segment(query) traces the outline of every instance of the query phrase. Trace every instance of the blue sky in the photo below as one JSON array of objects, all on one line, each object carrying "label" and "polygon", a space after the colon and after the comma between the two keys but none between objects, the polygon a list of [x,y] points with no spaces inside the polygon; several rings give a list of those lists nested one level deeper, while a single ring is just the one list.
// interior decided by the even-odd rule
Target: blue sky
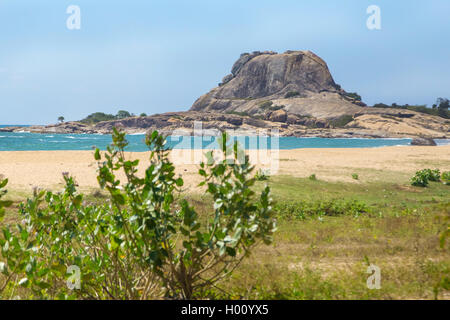
[{"label": "blue sky", "polygon": [[[44,124],[56,122],[57,117],[62,115],[68,120],[78,120],[95,111],[115,113],[122,108],[138,114],[144,111],[148,114],[187,110],[198,97],[213,88],[230,70],[232,65],[242,52],[269,50],[281,52],[288,50],[312,50],[327,62],[336,82],[348,91],[357,91],[369,105],[378,102],[390,103],[432,104],[437,97],[450,97],[450,0],[417,1],[363,0],[322,1],[286,0],[190,0],[121,0],[67,0],[0,0],[0,124]],[[381,8],[382,30],[368,30],[366,8],[373,3]],[[68,5],[78,5],[81,10],[81,30],[68,30],[66,26]]]}]

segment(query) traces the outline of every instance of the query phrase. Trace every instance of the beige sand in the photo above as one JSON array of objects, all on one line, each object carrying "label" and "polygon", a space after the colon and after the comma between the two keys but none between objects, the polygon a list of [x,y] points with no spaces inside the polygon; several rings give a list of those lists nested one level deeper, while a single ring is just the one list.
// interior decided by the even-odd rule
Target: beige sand
[{"label": "beige sand", "polygon": [[[441,169],[446,171],[450,170],[450,146],[430,147],[404,147],[396,147],[345,149],[309,149],[283,150],[277,155],[272,155],[272,160],[279,159],[279,169],[278,174],[305,177],[315,173],[319,179],[330,181],[342,181],[360,183],[367,181],[380,180],[405,183],[416,170],[428,167]],[[54,189],[62,186],[62,172],[68,172],[75,177],[80,187],[88,189],[97,186],[96,173],[97,164],[93,157],[93,151],[36,151],[32,152],[0,152],[0,174],[8,178],[10,182],[9,189],[29,191],[34,187],[49,188]],[[189,163],[187,155],[178,153],[172,158],[182,163],[177,164],[177,172],[182,175],[185,180],[185,185],[189,190],[193,191],[200,180],[197,174],[198,166],[194,164],[182,164]],[[148,153],[127,153],[128,158],[141,159],[140,169],[145,168],[148,163]],[[352,173],[358,173],[361,178],[357,181],[352,179]]]}]

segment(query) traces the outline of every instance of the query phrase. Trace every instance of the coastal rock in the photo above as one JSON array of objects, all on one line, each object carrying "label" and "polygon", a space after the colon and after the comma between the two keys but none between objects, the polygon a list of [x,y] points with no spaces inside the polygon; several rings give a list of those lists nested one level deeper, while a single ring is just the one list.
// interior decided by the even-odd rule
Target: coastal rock
[{"label": "coastal rock", "polygon": [[414,138],[411,143],[411,145],[418,146],[435,146],[437,145],[434,139],[429,138],[417,137],[419,138]]},{"label": "coastal rock", "polygon": [[[225,77],[222,82],[220,87],[215,89],[195,102],[191,109],[195,111],[220,110],[225,111],[230,105],[220,108],[216,105],[222,100],[237,99],[254,99],[271,96],[271,98],[284,98],[288,92],[295,92],[305,97],[325,91],[338,93],[337,87],[331,75],[325,62],[313,53],[309,51],[293,51],[283,54],[277,54],[273,52],[255,52],[251,54],[243,54],[232,67],[231,74]],[[342,98],[343,103],[347,102]]]},{"label": "coastal rock", "polygon": [[277,122],[286,122],[287,118],[287,114],[286,111],[282,110],[278,110],[271,113],[270,113],[269,117],[268,117],[270,121]]}]

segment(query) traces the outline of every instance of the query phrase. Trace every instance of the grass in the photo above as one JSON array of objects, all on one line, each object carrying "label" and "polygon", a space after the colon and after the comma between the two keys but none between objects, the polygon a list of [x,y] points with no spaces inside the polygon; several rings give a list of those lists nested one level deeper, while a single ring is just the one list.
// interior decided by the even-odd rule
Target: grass
[{"label": "grass", "polygon": [[[256,189],[262,189],[265,184],[271,185],[277,213],[278,226],[273,245],[269,247],[261,246],[241,265],[228,281],[221,283],[219,287],[204,292],[201,298],[298,299],[450,299],[450,293],[437,286],[443,277],[450,275],[450,251],[439,246],[439,235],[449,226],[439,219],[450,215],[450,187],[440,183],[432,183],[426,188],[411,187],[407,179],[385,182],[381,180],[350,182],[331,182],[286,176],[272,176],[269,180],[257,182]],[[381,290],[368,290],[366,283],[368,277],[367,270],[369,264],[376,264],[381,270]],[[198,194],[184,194],[189,202],[195,206],[200,214],[205,214],[211,209],[206,204],[206,196]],[[85,201],[104,201],[104,193],[93,190]],[[8,197],[18,203],[26,198],[26,194],[19,192],[9,192]],[[3,223],[18,221],[17,208],[9,211]]]},{"label": "grass", "polygon": [[[432,184],[427,190],[398,184],[375,182],[362,185],[353,183],[336,183],[274,175],[269,182],[260,182],[260,187],[267,183],[272,187],[274,199],[278,202],[275,208],[278,212],[278,228],[273,247],[259,247],[258,254],[253,254],[221,289],[206,293],[207,298],[293,299],[450,299],[450,293],[437,286],[442,278],[450,275],[450,255],[448,249],[442,249],[439,245],[439,235],[447,226],[439,218],[450,214],[450,188],[442,184]],[[366,283],[368,277],[367,270],[369,264],[374,264],[381,268],[381,290],[368,290]],[[338,208],[350,208],[337,215],[324,215],[313,210],[328,202],[337,203]],[[358,215],[347,204],[354,202],[366,205]],[[310,214],[294,214],[305,211],[305,205]],[[197,202],[202,203],[201,197]]]}]

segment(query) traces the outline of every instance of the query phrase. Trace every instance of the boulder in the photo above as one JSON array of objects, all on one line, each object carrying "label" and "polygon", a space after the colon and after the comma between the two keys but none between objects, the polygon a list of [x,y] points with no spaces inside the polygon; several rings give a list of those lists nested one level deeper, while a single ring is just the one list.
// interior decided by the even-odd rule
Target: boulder
[{"label": "boulder", "polygon": [[271,112],[269,116],[269,120],[273,122],[280,122],[285,123],[287,119],[287,112],[281,109],[276,111]]},{"label": "boulder", "polygon": [[[218,89],[210,93],[210,98],[219,99],[237,99],[260,98],[275,95],[282,99],[288,91],[296,91],[300,94],[308,92],[320,93],[322,91],[330,91],[337,92],[336,85],[331,75],[325,62],[313,53],[309,51],[294,51],[290,53],[280,54],[275,54],[271,52],[255,52],[251,54],[243,54],[233,66],[231,72],[234,77],[227,76]],[[211,101],[204,101],[203,104],[199,103],[195,103],[191,110],[205,111]]]},{"label": "boulder", "polygon": [[435,141],[431,138],[419,137],[412,139],[411,145],[416,146],[435,146],[437,145]]},{"label": "boulder", "polygon": [[[272,101],[277,104],[289,105],[288,112],[300,116],[310,116],[318,118],[331,118],[346,114],[352,115],[360,111],[366,105],[362,102],[345,99],[345,92],[336,85],[325,61],[310,51],[290,51],[280,54],[270,51],[245,53],[235,62],[229,75],[225,76],[219,86],[198,98],[189,111],[229,113],[234,110],[245,110],[251,114],[256,113],[260,107],[261,102]],[[293,92],[298,94],[287,99],[288,94]]]}]

